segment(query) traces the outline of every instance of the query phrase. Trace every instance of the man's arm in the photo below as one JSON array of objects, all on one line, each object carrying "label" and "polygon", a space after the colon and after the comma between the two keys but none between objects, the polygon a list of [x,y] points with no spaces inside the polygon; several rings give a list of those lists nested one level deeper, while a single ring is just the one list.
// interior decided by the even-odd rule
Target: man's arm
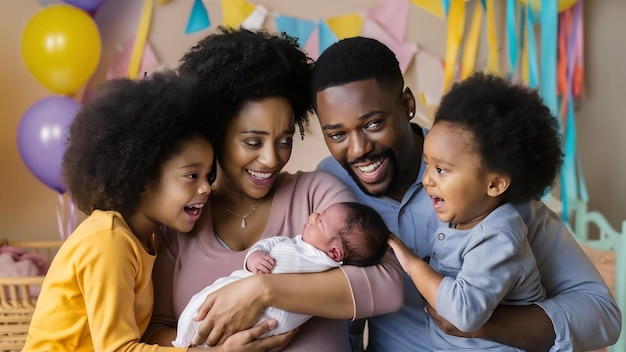
[{"label": "man's arm", "polygon": [[[545,312],[539,307],[535,305],[523,306],[506,306],[502,305],[495,309],[491,317],[485,325],[476,331],[465,333],[460,331],[452,324],[438,315],[436,311],[430,306],[426,304],[426,310],[432,321],[443,331],[447,334],[461,337],[472,338],[481,338],[517,347],[529,351],[548,351],[554,343],[555,336],[551,321]],[[510,327],[515,325],[515,329]]]},{"label": "man's arm", "polygon": [[[537,201],[515,206],[529,228],[528,238],[534,253],[548,297],[545,301],[537,302],[536,306],[520,307],[500,307],[493,318],[498,319],[485,325],[483,332],[487,338],[524,348],[519,342],[505,335],[504,331],[514,331],[523,335],[525,340],[534,341],[536,346],[552,346],[559,350],[591,350],[601,348],[615,343],[619,337],[621,326],[621,313],[611,293],[596,268],[583,251],[560,218],[542,202]],[[551,321],[552,329],[543,330],[547,318]]]}]

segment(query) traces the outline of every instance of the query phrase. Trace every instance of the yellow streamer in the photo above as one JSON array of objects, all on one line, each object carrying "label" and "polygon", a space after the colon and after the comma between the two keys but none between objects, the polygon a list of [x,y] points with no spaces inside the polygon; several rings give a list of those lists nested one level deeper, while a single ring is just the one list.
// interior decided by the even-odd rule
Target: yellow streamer
[{"label": "yellow streamer", "polygon": [[522,70],[521,74],[523,82],[528,85],[530,82],[530,75],[529,58],[529,54],[528,43],[529,37],[528,30],[523,30],[523,34],[524,38],[523,40],[522,57]]},{"label": "yellow streamer", "polygon": [[482,6],[479,2],[475,2],[474,11],[471,27],[464,46],[461,69],[461,78],[464,79],[470,76],[474,70],[480,35],[480,31],[482,22],[482,12],[483,14]]},{"label": "yellow streamer", "polygon": [[133,48],[129,63],[128,72],[129,79],[137,79],[139,75],[139,69],[140,69],[143,56],[143,51],[147,41],[153,10],[153,0],[144,0],[137,32],[135,39]]},{"label": "yellow streamer", "polygon": [[499,72],[498,44],[497,42],[495,20],[494,7],[493,0],[486,0],[487,16],[488,43],[489,48],[487,66],[487,71],[493,73],[498,74]]},{"label": "yellow streamer", "polygon": [[444,91],[447,91],[451,85],[453,81],[459,49],[464,28],[465,10],[465,0],[451,0],[448,14],[447,29],[447,42],[444,72]]}]

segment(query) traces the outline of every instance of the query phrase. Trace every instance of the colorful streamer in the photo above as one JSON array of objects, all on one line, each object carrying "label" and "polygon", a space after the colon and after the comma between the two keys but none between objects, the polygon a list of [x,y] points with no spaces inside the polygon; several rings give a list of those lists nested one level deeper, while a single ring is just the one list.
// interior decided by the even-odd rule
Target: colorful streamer
[{"label": "colorful streamer", "polygon": [[516,29],[516,5],[515,0],[507,0],[506,21],[508,44],[508,56],[510,67],[511,76],[514,77],[517,72],[518,48],[517,36]]},{"label": "colorful streamer", "polygon": [[137,79],[139,75],[139,69],[142,61],[143,53],[147,41],[153,10],[153,0],[144,0],[137,32],[128,68],[128,77],[132,79]]},{"label": "colorful streamer", "polygon": [[488,52],[487,71],[495,74],[499,74],[499,59],[497,37],[496,33],[495,18],[494,7],[493,0],[486,0],[486,12],[487,22]]},{"label": "colorful streamer", "polygon": [[474,12],[471,27],[465,43],[461,67],[461,80],[469,77],[474,70],[480,35],[480,31],[482,23],[482,18],[483,10],[480,4],[476,3],[474,6]]},{"label": "colorful streamer", "polygon": [[59,232],[59,236],[62,241],[68,238],[74,230],[76,226],[77,217],[75,201],[70,196],[59,192],[57,198],[58,202],[56,210],[57,223]]},{"label": "colorful streamer", "polygon": [[447,42],[444,69],[444,90],[447,91],[450,87],[453,81],[456,68],[456,64],[465,24],[465,2],[462,0],[451,0],[450,7],[447,19]]}]

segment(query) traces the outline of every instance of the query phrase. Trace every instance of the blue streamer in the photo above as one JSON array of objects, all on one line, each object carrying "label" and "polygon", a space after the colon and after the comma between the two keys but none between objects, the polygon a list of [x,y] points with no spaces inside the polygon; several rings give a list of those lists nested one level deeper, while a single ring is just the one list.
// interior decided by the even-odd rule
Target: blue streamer
[{"label": "blue streamer", "polygon": [[515,0],[507,0],[507,30],[509,50],[509,60],[511,67],[512,76],[516,76],[515,75],[517,71],[518,49],[517,37],[515,25],[516,26],[515,12],[516,12]]},{"label": "blue streamer", "polygon": [[534,89],[538,87],[538,77],[536,43],[534,31],[534,23],[533,14],[532,10],[530,6],[530,1],[527,1],[526,21],[526,25],[528,33],[528,43],[527,43],[529,51],[528,50],[529,70],[529,86]]},{"label": "blue streamer", "polygon": [[556,71],[557,63],[557,51],[558,21],[558,2],[551,0],[542,0],[541,5],[540,17],[541,23],[541,79],[540,92],[546,105],[547,105],[553,114],[557,115],[557,75]]},{"label": "blue streamer", "polygon": [[450,4],[450,0],[440,0],[442,1],[442,5],[444,16],[447,16],[449,10]]}]

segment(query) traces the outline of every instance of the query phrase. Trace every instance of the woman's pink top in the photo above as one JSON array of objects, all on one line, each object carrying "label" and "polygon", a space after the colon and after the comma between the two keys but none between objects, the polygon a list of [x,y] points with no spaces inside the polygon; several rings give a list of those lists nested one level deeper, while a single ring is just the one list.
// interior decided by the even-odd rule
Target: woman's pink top
[{"label": "woman's pink top", "polygon": [[[217,279],[241,268],[247,251],[232,251],[220,245],[214,232],[209,201],[203,210],[202,216],[191,233],[178,233],[167,230],[157,238],[158,252],[153,274],[155,297],[153,317],[145,336],[164,326],[175,328],[177,319],[192,296]],[[301,172],[294,174],[283,173],[277,182],[269,218],[261,238],[280,235],[291,237],[298,235],[311,213],[321,211],[333,203],[356,200],[351,192],[333,175],[319,171],[307,173]],[[356,308],[355,319],[396,311],[402,304],[402,269],[388,253],[380,265],[369,267],[342,266],[343,270],[349,280]],[[337,320],[314,317],[302,326],[285,351],[349,351],[348,320]]]}]

